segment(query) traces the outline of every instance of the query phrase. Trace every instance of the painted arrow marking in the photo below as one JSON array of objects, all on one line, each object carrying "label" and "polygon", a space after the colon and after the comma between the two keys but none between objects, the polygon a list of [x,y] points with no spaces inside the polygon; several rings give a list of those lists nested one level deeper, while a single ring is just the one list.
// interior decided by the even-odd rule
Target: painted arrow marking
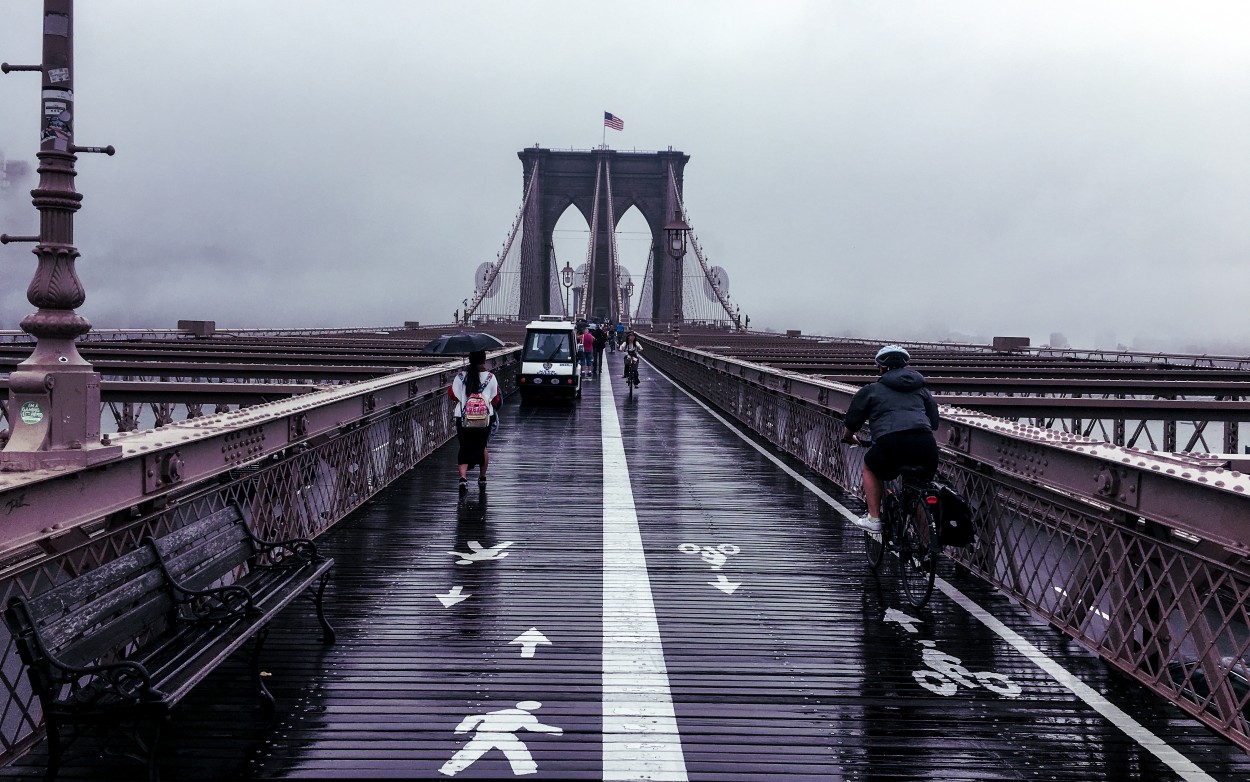
[{"label": "painted arrow marking", "polygon": [[446,553],[459,558],[456,565],[465,565],[480,561],[503,559],[509,553],[503,550],[514,544],[512,541],[504,542],[488,548],[484,547],[477,541],[468,541],[467,546],[471,551],[467,553],[452,551]]},{"label": "painted arrow marking", "polygon": [[449,593],[445,595],[439,594],[433,595],[446,607],[450,607],[471,597],[471,594],[463,594],[463,586],[456,586],[450,589]]},{"label": "painted arrow marking", "polygon": [[893,622],[897,623],[909,633],[914,634],[919,632],[916,626],[923,621],[890,607],[886,612],[884,618],[884,622]]},{"label": "painted arrow marking", "polygon": [[532,627],[521,635],[509,642],[509,644],[517,644],[521,645],[521,656],[524,658],[531,658],[535,656],[536,649],[539,644],[551,645],[551,642],[547,639],[543,633]]},{"label": "painted arrow marking", "polygon": [[707,582],[711,585],[719,589],[730,596],[741,586],[741,582],[731,582],[722,574],[718,574],[717,581]]}]

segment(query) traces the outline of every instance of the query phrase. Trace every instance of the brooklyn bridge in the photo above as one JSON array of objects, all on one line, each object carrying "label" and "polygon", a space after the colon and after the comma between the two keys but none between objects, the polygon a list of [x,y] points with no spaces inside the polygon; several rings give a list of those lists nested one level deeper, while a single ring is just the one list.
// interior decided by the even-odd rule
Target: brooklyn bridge
[{"label": "brooklyn bridge", "polygon": [[[864,512],[863,449],[843,442],[849,399],[878,376],[872,358],[882,342],[751,326],[726,268],[710,263],[684,198],[690,155],[682,151],[557,150],[536,145],[520,150],[519,204],[498,254],[462,272],[474,282],[450,318],[349,328],[264,329],[187,319],[168,329],[95,328],[78,311],[89,295],[76,270],[77,161],[114,148],[78,146],[75,137],[72,2],[46,0],[42,62],[2,67],[8,78],[42,79],[37,163],[12,150],[0,167],[7,189],[30,188],[39,233],[0,237],[32,248],[27,314],[18,330],[1,332],[0,595],[7,610],[0,634],[0,777],[81,779],[538,778],[628,780],[1241,780],[1250,776],[1250,416],[1250,357],[1035,346],[1011,335],[985,342],[902,341],[940,405],[941,476],[969,503],[971,542],[942,549],[927,603],[899,582],[903,559],[872,567],[865,556],[873,540],[849,521]],[[626,384],[622,352],[608,350],[573,402],[521,403],[517,393],[530,323],[623,324],[644,348],[638,388]],[[430,343],[457,332],[495,337],[485,363],[503,390],[488,482],[459,492],[449,385],[466,364],[463,353],[430,353]],[[646,266],[628,270],[616,243],[621,217],[632,208],[648,226]],[[571,209],[590,227],[583,255],[556,258],[556,224]]]}]

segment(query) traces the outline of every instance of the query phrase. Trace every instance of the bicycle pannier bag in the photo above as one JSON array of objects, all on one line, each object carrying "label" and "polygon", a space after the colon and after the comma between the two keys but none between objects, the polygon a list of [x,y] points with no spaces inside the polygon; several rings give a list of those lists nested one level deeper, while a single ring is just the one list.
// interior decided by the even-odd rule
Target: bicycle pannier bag
[{"label": "bicycle pannier bag", "polygon": [[939,509],[939,534],[941,545],[962,548],[972,545],[975,536],[970,507],[966,499],[949,483],[941,479],[934,479],[938,487]]}]

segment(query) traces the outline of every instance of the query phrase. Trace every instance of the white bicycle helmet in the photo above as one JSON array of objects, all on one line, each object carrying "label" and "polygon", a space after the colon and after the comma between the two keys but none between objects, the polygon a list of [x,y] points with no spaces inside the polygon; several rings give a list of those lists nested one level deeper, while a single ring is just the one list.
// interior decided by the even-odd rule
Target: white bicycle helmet
[{"label": "white bicycle helmet", "polygon": [[900,346],[894,344],[890,344],[882,347],[877,353],[875,357],[875,362],[877,366],[885,368],[899,368],[907,365],[910,360],[910,356],[907,350]]}]

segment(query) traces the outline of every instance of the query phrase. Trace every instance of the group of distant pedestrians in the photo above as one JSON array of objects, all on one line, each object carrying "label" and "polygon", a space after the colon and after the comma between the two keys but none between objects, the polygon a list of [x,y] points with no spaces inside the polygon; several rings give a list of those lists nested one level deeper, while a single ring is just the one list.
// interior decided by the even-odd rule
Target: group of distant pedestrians
[{"label": "group of distant pedestrians", "polygon": [[578,361],[582,377],[588,379],[593,379],[600,376],[603,364],[603,354],[608,351],[615,353],[619,344],[624,344],[626,329],[623,323],[618,322],[614,325],[610,323],[606,324],[591,323],[579,324],[577,328],[577,337]]}]

